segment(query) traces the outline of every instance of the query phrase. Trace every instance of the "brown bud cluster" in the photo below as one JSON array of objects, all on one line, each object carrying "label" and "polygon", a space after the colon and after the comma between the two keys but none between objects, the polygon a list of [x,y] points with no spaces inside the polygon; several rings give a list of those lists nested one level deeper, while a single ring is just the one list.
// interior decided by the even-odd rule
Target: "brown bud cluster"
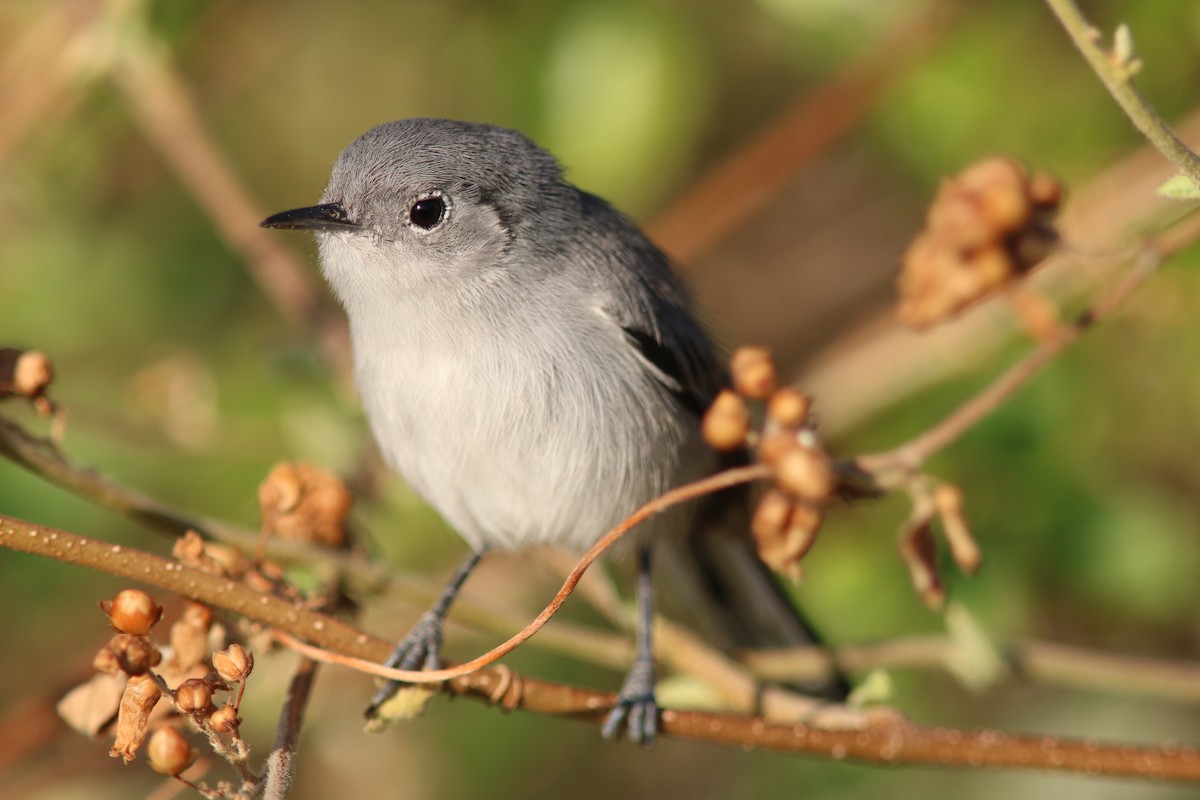
[{"label": "brown bud cluster", "polygon": [[[57,708],[65,720],[77,729],[96,733],[117,715],[116,736],[110,755],[133,761],[154,718],[174,713],[186,715],[199,730],[210,735],[231,733],[239,750],[246,745],[240,738],[238,713],[247,677],[253,668],[254,657],[237,643],[209,655],[209,649],[225,639],[223,626],[215,622],[212,608],[188,599],[170,630],[171,649],[160,652],[147,636],[164,612],[151,596],[139,590],[123,590],[111,600],[99,603],[117,634],[96,654],[92,665],[101,673],[70,693]],[[154,770],[174,776],[194,762],[197,754],[175,728],[163,726],[150,737],[147,756]],[[197,563],[211,562],[198,536],[183,536],[176,549]],[[240,683],[235,700],[222,704],[214,695],[234,689],[232,683]],[[159,704],[164,694],[172,702]]]},{"label": "brown bud cluster", "polygon": [[[812,546],[822,521],[824,507],[839,485],[832,460],[820,445],[810,422],[811,398],[797,388],[778,386],[777,371],[771,355],[765,348],[745,347],[733,352],[730,369],[734,389],[719,393],[703,419],[702,432],[708,444],[719,451],[736,450],[754,444],[758,460],[770,467],[776,487],[762,497],[752,519],[752,531],[760,558],[774,570],[799,578],[799,562]],[[765,401],[765,421],[761,432],[752,432],[752,417],[747,400]]]},{"label": "brown bud cluster", "polygon": [[1059,239],[1052,223],[1063,193],[1058,183],[1043,174],[1030,177],[1018,163],[1005,157],[993,157],[974,163],[956,177],[944,180],[928,212],[925,226],[905,253],[898,283],[900,302],[898,313],[902,323],[921,330],[949,318],[1027,273],[1049,254]]},{"label": "brown bud cluster", "polygon": [[332,547],[344,546],[347,538],[343,526],[352,502],[352,496],[344,484],[333,474],[302,462],[282,462],[275,465],[259,487],[259,504],[264,526],[283,538],[312,542]]},{"label": "brown bud cluster", "polygon": [[[799,430],[778,426],[777,430],[762,439],[758,449],[758,458],[772,469],[775,487],[762,497],[752,519],[751,527],[760,558],[775,570],[795,578],[800,578],[799,562],[812,546],[823,519],[824,507],[837,489],[837,476],[831,459],[820,446],[811,430]],[[786,418],[795,419],[790,413]]]}]

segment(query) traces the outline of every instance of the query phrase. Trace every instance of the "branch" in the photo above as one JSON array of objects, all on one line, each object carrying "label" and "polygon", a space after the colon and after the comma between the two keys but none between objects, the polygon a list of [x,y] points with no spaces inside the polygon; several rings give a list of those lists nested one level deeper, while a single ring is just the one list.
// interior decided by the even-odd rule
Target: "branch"
[{"label": "branch", "polygon": [[[983,767],[1014,767],[1176,781],[1200,782],[1200,759],[1195,748],[1170,743],[1143,747],[1112,745],[1046,736],[1026,737],[991,731],[965,731],[917,725],[883,709],[867,712],[867,726],[853,730],[830,730],[807,724],[771,724],[760,718],[724,713],[664,710],[661,732],[679,738],[877,763]],[[355,658],[382,662],[392,650],[391,642],[368,635],[339,620],[292,605],[276,597],[256,592],[241,584],[134,550],[0,515],[0,546],[79,564],[154,585],[267,624]],[[489,668],[453,679],[446,687],[448,691],[514,709],[576,718],[600,724],[616,695],[518,676],[505,668]]]},{"label": "branch", "polygon": [[377,663],[383,659],[363,659],[344,656],[310,647],[293,637],[276,635],[285,644],[316,660],[334,663],[389,680],[417,683],[436,683],[463,676],[496,662],[541,630],[560,609],[590,566],[620,539],[648,518],[673,506],[708,494],[770,476],[768,466],[756,464],[727,470],[671,490],[644,505],[599,539],[578,561],[551,602],[526,626],[503,643],[471,661],[452,667],[434,670],[406,670],[390,668]]},{"label": "branch", "polygon": [[1044,340],[1035,350],[934,426],[903,445],[889,451],[861,456],[852,461],[851,466],[875,477],[881,488],[893,488],[902,483],[929,458],[950,444],[984,418],[1025,385],[1062,351],[1076,340],[1095,323],[1113,313],[1136,288],[1155,271],[1167,253],[1163,247],[1147,243],[1140,251],[1131,270],[1076,317],[1072,323],[1059,329],[1057,334]]},{"label": "branch", "polygon": [[267,299],[287,322],[315,333],[326,359],[342,379],[348,380],[350,368],[349,340],[340,316],[329,306],[312,273],[269,233],[257,224],[267,213],[253,200],[203,126],[199,109],[186,85],[173,70],[165,49],[139,15],[128,14],[121,22],[125,30],[110,76],[145,135],[205,212],[226,244],[245,259],[251,274]]},{"label": "branch", "polygon": [[[1128,696],[1153,698],[1178,702],[1200,703],[1200,666],[1191,661],[1174,661],[1103,652],[1049,641],[1030,640],[997,645],[997,657],[1023,681],[1101,691]],[[939,669],[961,676],[959,665],[964,645],[953,636],[935,634],[892,639],[880,642],[839,646],[831,656],[841,669],[852,672],[863,672],[875,669]],[[817,647],[743,652],[741,659],[757,677],[767,681],[791,682],[818,679],[828,674],[829,650]]]},{"label": "branch", "polygon": [[653,240],[684,266],[741,226],[779,196],[801,170],[848,134],[873,107],[881,94],[938,40],[952,15],[957,13],[954,3],[937,2],[867,46],[864,54],[801,95],[784,113],[753,134],[652,220],[647,230]]},{"label": "branch", "polygon": [[318,664],[302,656],[290,684],[278,726],[275,746],[267,757],[262,800],[284,800],[290,791],[294,777],[298,741],[305,708],[309,699]]},{"label": "branch", "polygon": [[[0,415],[0,456],[8,459],[32,473],[91,502],[144,524],[152,530],[171,536],[179,536],[190,530],[237,548],[245,553],[254,553],[259,541],[259,533],[218,519],[181,510],[136,490],[118,483],[98,472],[73,463],[53,441],[36,437],[12,420]],[[266,553],[270,558],[289,563],[303,562],[333,565],[343,574],[371,587],[380,587],[395,580],[387,569],[356,554],[315,547],[303,543],[272,538],[267,544]]]},{"label": "branch", "polygon": [[1191,179],[1193,185],[1200,187],[1200,157],[1184,144],[1140,93],[1131,80],[1139,65],[1129,52],[1106,53],[1098,44],[1099,33],[1089,23],[1072,0],[1046,0],[1047,4],[1114,99],[1137,128],[1154,147]]}]

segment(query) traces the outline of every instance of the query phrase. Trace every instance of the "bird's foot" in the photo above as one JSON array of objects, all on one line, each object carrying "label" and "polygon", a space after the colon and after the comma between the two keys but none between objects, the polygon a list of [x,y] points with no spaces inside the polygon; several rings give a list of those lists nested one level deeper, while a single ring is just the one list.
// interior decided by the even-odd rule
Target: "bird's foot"
[{"label": "bird's foot", "polygon": [[[440,653],[442,641],[442,617],[434,612],[429,610],[416,624],[401,642],[397,646],[386,662],[387,666],[404,670],[435,670],[441,668]],[[388,681],[374,695],[363,715],[369,719],[376,718],[379,710],[405,683],[398,681]]]},{"label": "bird's foot", "polygon": [[609,713],[602,728],[602,736],[607,739],[616,738],[622,729],[631,742],[647,747],[653,746],[658,730],[659,712],[654,693],[656,678],[653,661],[647,657],[638,657],[626,677],[614,706]]}]

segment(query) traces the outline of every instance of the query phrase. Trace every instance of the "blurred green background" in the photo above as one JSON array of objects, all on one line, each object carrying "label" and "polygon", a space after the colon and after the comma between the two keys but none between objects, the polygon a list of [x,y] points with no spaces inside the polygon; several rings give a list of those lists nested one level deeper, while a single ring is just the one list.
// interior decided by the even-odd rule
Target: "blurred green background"
[{"label": "blurred green background", "polygon": [[[80,65],[23,137],[11,135],[22,90],[37,98],[37,78],[8,84],[0,100],[0,345],[44,349],[59,370],[53,394],[70,411],[66,446],[72,457],[172,503],[256,526],[255,486],[276,460],[299,457],[347,473],[370,443],[353,394],[326,366],[312,336],[286,323],[252,280],[245,264],[152,145],[128,99],[101,70],[137,34],[162,46],[197,103],[204,127],[264,213],[314,202],[339,150],[370,125],[405,116],[448,116],[518,127],[560,156],[574,180],[647,223],[798,98],[864,58],[878,61],[886,83],[862,119],[731,237],[688,260],[688,275],[728,342],[768,341],[793,375],[858,323],[887,311],[896,262],[939,178],[981,155],[1006,151],[1077,186],[1141,143],[1041,3],[953,2],[946,20],[928,2],[851,0],[481,2],[148,2],[129,22],[77,47]],[[1150,657],[1195,659],[1200,648],[1200,372],[1200,273],[1195,249],[1174,258],[1118,319],[1090,334],[1017,397],[930,466],[961,486],[987,565],[974,580],[949,575],[951,593],[1000,644],[1032,636]],[[1185,797],[1185,790],[1077,777],[875,768],[666,741],[650,753],[601,743],[593,727],[438,699],[423,719],[371,737],[358,730],[368,680],[329,670],[322,676],[302,743],[297,797],[543,797],[836,798],[953,796],[1082,798]],[[0,552],[0,714],[71,684],[107,636],[94,602],[121,587],[106,575]],[[833,513],[797,594],[832,642],[856,642],[943,629],[913,594],[892,542],[906,502],[892,498]],[[1200,740],[1195,707],[1011,682],[975,695],[944,675],[897,672],[895,704],[919,721],[1136,740]],[[1138,83],[1169,120],[1196,110],[1200,77],[1200,6],[1190,0],[1085,3],[1101,29],[1129,22],[1146,67]],[[0,775],[0,796],[118,798],[148,793],[157,781],[141,764],[121,769],[99,745],[70,733]],[[885,398],[886,409],[837,432],[834,449],[845,454],[894,445],[936,421],[1030,345],[1015,340],[930,387]],[[464,547],[397,479],[356,510],[356,523],[383,559],[441,579]],[[0,512],[165,553],[169,542],[0,462]],[[497,558],[466,594],[528,611],[550,595],[552,580],[514,558]],[[16,56],[53,14],[84,20],[97,4],[9,0],[0,5],[0,62]],[[290,655],[264,659],[243,713],[261,750],[270,741]],[[614,689],[618,674],[528,648],[510,659],[516,670]],[[372,609],[365,624],[386,636],[402,634],[420,610],[395,604]],[[889,60],[892,31],[929,29],[919,52]],[[470,656],[497,638],[451,629],[448,656]],[[47,424],[10,401],[1,411],[42,432]],[[283,243],[311,263],[312,243],[292,237]],[[581,602],[570,613],[594,622]]]}]

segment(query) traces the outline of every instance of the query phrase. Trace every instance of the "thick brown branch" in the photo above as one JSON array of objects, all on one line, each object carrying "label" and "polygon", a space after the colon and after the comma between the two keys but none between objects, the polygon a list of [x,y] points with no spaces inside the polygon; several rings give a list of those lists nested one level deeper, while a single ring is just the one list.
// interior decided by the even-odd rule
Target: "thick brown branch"
[{"label": "thick brown branch", "polygon": [[[878,763],[1038,769],[1162,780],[1200,782],[1200,757],[1194,747],[1166,744],[1155,747],[1132,747],[1046,737],[1023,737],[992,731],[964,731],[916,725],[888,711],[869,712],[871,723],[861,730],[828,730],[805,724],[781,725],[742,715],[670,710],[663,712],[662,733],[680,738]],[[392,650],[391,643],[356,630],[340,620],[303,609],[228,579],[216,577],[148,554],[0,515],[0,546],[91,567],[170,590],[289,632],[329,649],[362,659],[382,661]],[[616,696],[556,683],[515,676],[508,668],[489,668],[447,682],[448,691],[512,708],[600,722]]]}]

